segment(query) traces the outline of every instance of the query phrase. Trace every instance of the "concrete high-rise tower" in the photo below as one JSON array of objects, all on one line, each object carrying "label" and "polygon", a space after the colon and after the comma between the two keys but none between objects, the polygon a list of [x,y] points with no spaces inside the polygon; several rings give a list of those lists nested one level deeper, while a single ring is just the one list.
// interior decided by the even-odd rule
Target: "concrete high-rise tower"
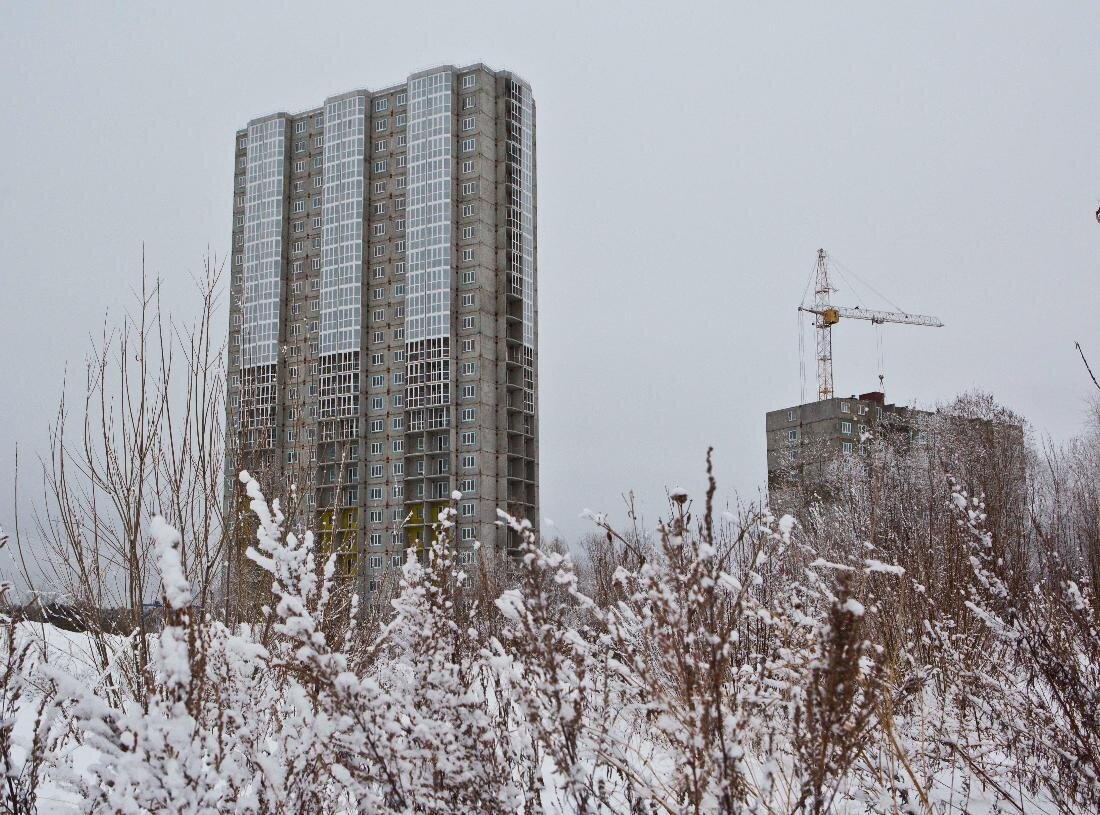
[{"label": "concrete high-rise tower", "polygon": [[535,106],[529,86],[516,75],[479,64],[461,68],[444,66],[414,74],[403,84],[375,91],[357,90],[327,98],[321,107],[295,114],[277,113],[252,120],[236,136],[228,387],[227,496],[239,489],[232,476],[243,467],[257,471],[269,492],[295,495],[296,510],[367,592],[376,588],[384,572],[404,562],[406,548],[423,544],[439,511],[458,490],[460,561],[468,561],[475,538],[486,553],[503,552],[515,544],[510,532],[495,525],[497,507],[536,522],[538,509]]}]

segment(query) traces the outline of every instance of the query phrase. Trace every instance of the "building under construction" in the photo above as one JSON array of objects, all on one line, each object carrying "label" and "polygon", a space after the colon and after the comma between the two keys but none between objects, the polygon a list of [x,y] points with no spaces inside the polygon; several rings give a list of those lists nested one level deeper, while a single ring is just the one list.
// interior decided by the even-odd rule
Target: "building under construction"
[{"label": "building under construction", "polygon": [[1022,423],[1015,415],[990,403],[968,404],[964,401],[945,411],[929,412],[886,402],[884,389],[843,397],[835,396],[833,383],[832,328],[845,319],[866,320],[876,325],[893,324],[940,327],[944,324],[933,316],[835,305],[825,250],[819,250],[814,275],[814,302],[801,304],[799,311],[813,315],[815,328],[818,400],[771,411],[766,414],[768,481],[772,505],[785,511],[798,511],[808,501],[817,501],[828,497],[833,475],[846,476],[845,464],[859,465],[874,442],[883,442],[906,467],[965,467],[957,474],[992,493],[1003,502],[1018,501],[1025,483],[1026,453]]},{"label": "building under construction", "polygon": [[843,318],[869,321],[874,325],[899,324],[941,328],[943,323],[936,317],[905,312],[841,306],[834,302],[828,257],[824,249],[819,249],[813,276],[814,301],[799,305],[800,312],[812,315],[816,337],[817,401],[771,411],[766,414],[767,449],[769,488],[774,491],[783,485],[817,482],[824,478],[830,464],[847,455],[855,454],[871,435],[888,427],[911,439],[915,417],[923,412],[886,403],[883,390],[841,398],[834,396],[832,330]]}]

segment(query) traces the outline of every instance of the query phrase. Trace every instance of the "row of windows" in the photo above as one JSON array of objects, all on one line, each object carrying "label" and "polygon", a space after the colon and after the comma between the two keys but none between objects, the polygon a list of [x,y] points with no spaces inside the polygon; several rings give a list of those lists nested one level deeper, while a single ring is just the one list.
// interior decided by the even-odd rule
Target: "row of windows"
[{"label": "row of windows", "polygon": [[[461,174],[468,175],[474,173],[478,167],[474,159],[466,159],[461,162]],[[374,161],[374,172],[378,174],[388,172],[388,158]],[[374,196],[386,194],[386,180],[375,181],[372,187]],[[477,182],[463,182],[461,189],[463,195],[475,194],[477,190]],[[473,152],[475,148],[475,139],[463,140],[463,152]],[[406,176],[398,176],[395,181],[395,189],[405,189],[407,185]],[[301,159],[294,162],[294,170],[298,173],[306,171],[306,161]],[[322,156],[317,156],[312,159],[312,169],[321,169],[323,165]],[[406,167],[407,156],[401,155],[395,159],[397,169]],[[240,208],[244,206],[244,195],[237,195],[235,199],[235,207]],[[242,174],[237,177],[237,186],[243,188],[247,178]],[[301,182],[295,179],[293,189],[297,192],[302,192],[304,188],[297,185]],[[312,186],[317,187],[323,186],[317,182],[323,177],[317,175]],[[320,204],[316,203],[314,208],[319,208]]]}]

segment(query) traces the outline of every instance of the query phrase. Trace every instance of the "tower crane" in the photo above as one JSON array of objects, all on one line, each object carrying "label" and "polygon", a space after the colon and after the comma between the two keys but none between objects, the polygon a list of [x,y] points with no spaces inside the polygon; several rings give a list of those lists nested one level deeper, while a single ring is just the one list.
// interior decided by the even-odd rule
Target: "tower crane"
[{"label": "tower crane", "polygon": [[932,327],[943,327],[943,323],[937,318],[932,316],[864,309],[860,307],[845,307],[832,304],[831,295],[835,289],[831,286],[828,275],[827,256],[824,249],[819,249],[815,274],[815,300],[812,306],[799,306],[799,312],[807,312],[815,315],[817,358],[818,400],[829,400],[834,396],[831,328],[843,318],[868,320],[874,324],[902,324]]}]

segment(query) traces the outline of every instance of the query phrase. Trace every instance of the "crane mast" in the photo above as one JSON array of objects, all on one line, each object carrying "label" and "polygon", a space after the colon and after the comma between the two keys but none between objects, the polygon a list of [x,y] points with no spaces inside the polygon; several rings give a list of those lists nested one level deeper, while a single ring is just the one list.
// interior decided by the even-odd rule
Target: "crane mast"
[{"label": "crane mast", "polygon": [[828,322],[829,316],[828,311],[832,289],[829,281],[825,250],[821,248],[818,252],[815,280],[815,314],[817,370],[818,384],[818,400],[821,401],[833,398],[833,374],[831,326],[836,320]]},{"label": "crane mast", "polygon": [[902,312],[893,312],[833,305],[831,296],[834,291],[828,276],[827,253],[819,248],[815,273],[815,295],[813,307],[799,306],[799,310],[815,315],[818,397],[819,402],[834,397],[832,345],[831,328],[843,318],[868,320],[874,324],[903,324],[930,327],[942,327],[943,323],[936,317]]}]

